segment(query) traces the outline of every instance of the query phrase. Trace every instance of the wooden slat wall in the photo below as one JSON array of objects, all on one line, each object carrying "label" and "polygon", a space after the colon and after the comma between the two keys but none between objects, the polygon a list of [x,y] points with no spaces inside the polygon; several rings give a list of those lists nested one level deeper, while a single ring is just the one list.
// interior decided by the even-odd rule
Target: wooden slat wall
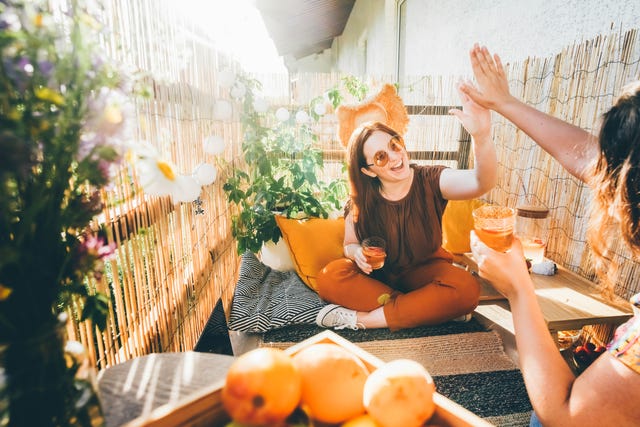
[{"label": "wooden slat wall", "polygon": [[[104,39],[105,52],[134,71],[150,74],[146,79],[153,91],[151,98],[139,100],[135,106],[137,123],[135,139],[147,141],[154,146],[183,173],[191,173],[200,162],[212,163],[219,169],[216,182],[203,188],[200,207],[191,203],[173,204],[169,198],[144,197],[132,169],[122,169],[113,188],[105,192],[106,206],[100,222],[106,224],[117,247],[116,257],[108,263],[105,276],[93,286],[110,296],[111,306],[106,330],[101,333],[89,323],[69,324],[69,336],[82,342],[89,351],[91,359],[99,369],[151,352],[192,350],[218,300],[222,299],[225,309],[229,307],[239,265],[235,242],[230,231],[230,208],[222,188],[231,168],[245,167],[239,157],[241,132],[239,120],[239,105],[218,82],[218,73],[226,68],[238,71],[238,66],[219,50],[198,28],[174,15],[156,0],[111,0],[104,2],[104,21],[108,29]],[[203,139],[214,134],[224,137],[226,149],[222,155],[214,157],[203,152]],[[235,112],[229,121],[213,120],[213,105],[220,98],[232,103]]]}]

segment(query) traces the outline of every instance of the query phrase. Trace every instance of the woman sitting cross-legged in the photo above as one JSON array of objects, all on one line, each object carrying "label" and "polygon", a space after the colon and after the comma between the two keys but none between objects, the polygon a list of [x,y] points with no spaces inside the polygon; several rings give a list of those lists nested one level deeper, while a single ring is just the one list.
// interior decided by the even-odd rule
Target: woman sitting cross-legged
[{"label": "woman sitting cross-legged", "polygon": [[[489,191],[496,183],[497,161],[491,134],[490,113],[461,94],[463,110],[451,110],[473,137],[474,169],[460,170],[437,166],[419,166],[411,163],[402,136],[394,129],[378,121],[364,123],[352,133],[347,147],[348,167],[351,195],[345,210],[344,258],[332,261],[319,273],[317,281],[319,296],[330,304],[324,307],[317,316],[316,323],[323,327],[360,329],[387,327],[392,330],[442,323],[459,317],[466,318],[478,304],[480,291],[479,283],[470,273],[452,264],[452,256],[442,248],[442,216],[448,200],[472,199]],[[386,242],[386,260],[382,268],[373,271],[361,246],[362,239],[380,235]]]}]

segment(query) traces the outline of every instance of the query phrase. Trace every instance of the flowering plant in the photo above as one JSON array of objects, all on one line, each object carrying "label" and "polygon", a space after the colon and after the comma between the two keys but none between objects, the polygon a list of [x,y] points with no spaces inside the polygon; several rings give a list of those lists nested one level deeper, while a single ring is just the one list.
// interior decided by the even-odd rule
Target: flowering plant
[{"label": "flowering plant", "polygon": [[63,311],[71,297],[80,301],[82,319],[90,318],[99,326],[103,326],[108,302],[105,296],[90,289],[88,275],[100,276],[104,261],[113,251],[93,219],[102,209],[101,190],[109,184],[126,151],[127,142],[131,136],[133,107],[127,100],[132,84],[122,73],[100,55],[98,21],[94,16],[96,12],[75,2],[65,3],[69,9],[54,13],[49,10],[46,1],[0,1],[0,139],[0,296],[0,343],[35,334],[56,322],[58,312]]}]

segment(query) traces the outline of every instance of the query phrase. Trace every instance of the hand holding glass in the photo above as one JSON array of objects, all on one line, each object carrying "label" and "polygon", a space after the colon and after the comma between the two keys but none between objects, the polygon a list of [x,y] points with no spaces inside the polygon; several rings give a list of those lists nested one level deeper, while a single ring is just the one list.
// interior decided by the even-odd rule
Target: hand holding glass
[{"label": "hand holding glass", "polygon": [[479,239],[488,246],[493,249],[500,252],[507,252],[513,243],[513,239],[515,220],[515,210],[511,208],[500,206],[487,205],[476,209],[472,213],[474,221],[474,229]]},{"label": "hand holding glass", "polygon": [[380,237],[370,237],[363,240],[361,244],[362,246],[363,253],[367,259],[367,261],[371,266],[374,270],[382,268],[384,265],[386,257],[386,244],[385,240]]}]

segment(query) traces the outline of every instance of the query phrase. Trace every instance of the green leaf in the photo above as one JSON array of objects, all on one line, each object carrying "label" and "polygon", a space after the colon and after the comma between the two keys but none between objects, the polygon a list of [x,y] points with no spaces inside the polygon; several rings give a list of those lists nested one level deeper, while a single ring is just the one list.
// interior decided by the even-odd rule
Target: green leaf
[{"label": "green leaf", "polygon": [[89,319],[101,330],[106,329],[106,320],[109,313],[109,301],[106,295],[99,293],[86,296],[85,303],[82,312],[81,320],[83,321]]}]

